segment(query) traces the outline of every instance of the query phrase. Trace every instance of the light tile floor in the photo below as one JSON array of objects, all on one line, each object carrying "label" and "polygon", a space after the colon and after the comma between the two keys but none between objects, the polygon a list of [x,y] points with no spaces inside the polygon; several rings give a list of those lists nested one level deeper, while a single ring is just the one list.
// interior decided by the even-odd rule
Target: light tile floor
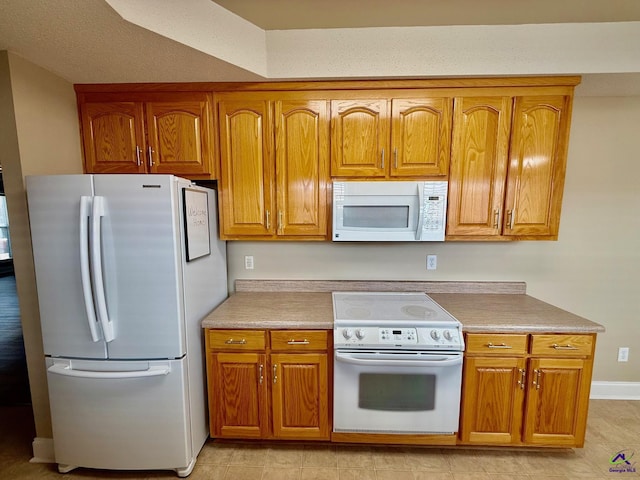
[{"label": "light tile floor", "polygon": [[[609,459],[618,451],[625,450],[628,460],[633,451],[637,453],[630,463],[640,459],[640,401],[613,401],[593,400],[591,404],[585,448],[548,451],[450,448],[393,447],[333,445],[225,442],[208,441],[199,456],[197,464],[189,478],[193,480],[478,480],[521,480],[622,479],[640,477],[640,463],[637,472],[610,472]],[[177,478],[173,472],[113,472],[79,469],[64,475],[57,473],[54,465],[29,463],[33,426],[28,407],[0,407],[0,479],[14,480],[33,479],[160,479]]]}]

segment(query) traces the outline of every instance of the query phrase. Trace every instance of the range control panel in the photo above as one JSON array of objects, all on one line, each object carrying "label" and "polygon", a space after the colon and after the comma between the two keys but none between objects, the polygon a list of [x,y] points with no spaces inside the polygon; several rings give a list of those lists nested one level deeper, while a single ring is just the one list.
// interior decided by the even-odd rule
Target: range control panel
[{"label": "range control panel", "polygon": [[356,328],[336,326],[334,330],[334,346],[339,347],[372,348],[418,348],[440,350],[464,351],[464,344],[461,329],[455,326],[401,327],[360,327]]}]

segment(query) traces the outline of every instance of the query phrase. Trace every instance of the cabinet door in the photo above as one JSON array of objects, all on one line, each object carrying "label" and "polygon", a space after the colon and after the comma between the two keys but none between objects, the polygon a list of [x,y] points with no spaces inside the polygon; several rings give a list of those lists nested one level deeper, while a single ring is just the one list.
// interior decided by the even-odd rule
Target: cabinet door
[{"label": "cabinet door", "polygon": [[278,235],[325,236],[327,231],[327,188],[329,164],[329,101],[291,100],[289,101],[276,101],[275,106],[277,221],[277,231]]},{"label": "cabinet door", "polygon": [[210,358],[209,396],[210,395],[211,437],[250,438],[259,438],[266,437],[268,433],[268,417],[265,373],[266,373],[265,355],[254,353],[211,353]]},{"label": "cabinet door", "polygon": [[327,354],[271,354],[272,383],[272,407],[273,433],[275,437],[289,439],[329,439],[330,429],[329,425],[328,392],[328,370]]},{"label": "cabinet door", "polygon": [[221,168],[221,203],[222,235],[273,235],[275,231],[273,217],[274,210],[273,191],[273,143],[271,123],[271,102],[256,100],[244,100],[232,96],[224,98],[218,103],[220,138]]},{"label": "cabinet door", "polygon": [[332,157],[331,176],[352,176],[385,177],[388,165],[389,147],[389,132],[388,101],[383,99],[373,100],[332,100],[331,105],[331,133]]},{"label": "cabinet door", "polygon": [[520,444],[524,393],[525,358],[469,357],[465,360],[465,370],[463,384],[463,398],[460,431],[461,440],[465,443],[494,444]]},{"label": "cabinet door", "polygon": [[531,359],[528,374],[528,398],[527,402],[524,435],[526,444],[576,447],[583,447],[585,432],[589,397],[592,361],[581,359]]},{"label": "cabinet door", "polygon": [[466,98],[455,98],[453,130],[453,141],[450,172],[447,223],[447,235],[483,235],[496,236],[502,233],[502,218],[509,146],[509,140],[511,121],[512,101],[511,97],[488,97]]},{"label": "cabinet door", "polygon": [[210,103],[207,94],[190,94],[189,96],[179,97],[172,101],[157,101],[145,103],[149,144],[150,151],[145,152],[150,172],[190,176],[205,175],[213,174],[211,131],[211,116]]},{"label": "cabinet door", "polygon": [[444,176],[448,173],[450,154],[450,142],[452,113],[452,100],[448,98],[392,99],[392,135],[391,142],[390,175],[394,177],[409,176]]},{"label": "cabinet door", "polygon": [[504,235],[526,235],[557,236],[558,231],[566,161],[570,108],[570,98],[565,96],[517,97],[515,102],[507,186],[505,201]]},{"label": "cabinet door", "polygon": [[80,104],[80,111],[82,126],[83,145],[85,161],[85,173],[145,173],[144,154],[146,150],[143,122],[144,117],[142,103],[136,102],[88,102]]}]

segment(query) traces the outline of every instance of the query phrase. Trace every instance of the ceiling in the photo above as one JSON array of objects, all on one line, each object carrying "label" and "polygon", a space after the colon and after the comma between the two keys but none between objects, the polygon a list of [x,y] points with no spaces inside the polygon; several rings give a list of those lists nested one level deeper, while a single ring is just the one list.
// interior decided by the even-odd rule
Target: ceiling
[{"label": "ceiling", "polygon": [[[171,28],[179,19],[162,14],[169,9],[183,8],[187,22],[199,20],[188,9],[216,6],[218,17],[231,20],[230,35],[222,38],[232,47],[243,40],[235,30],[235,13],[263,42],[282,32],[329,32],[315,29],[344,29],[331,32],[357,32],[356,28],[469,25],[594,24],[613,25],[607,22],[640,22],[640,0],[337,0],[186,0],[83,0],[0,0],[0,50],[7,50],[73,83],[268,81],[268,72],[237,61],[233,56],[218,55],[187,41],[173,37],[152,24]],[[565,73],[585,74],[577,93],[603,95],[640,95],[640,54],[637,62],[633,57],[628,68],[607,68]],[[224,29],[225,24],[209,25],[202,23],[205,27],[198,40],[215,44],[217,30]],[[122,18],[124,5],[140,11],[153,22],[136,22]],[[634,36],[638,23],[627,23]],[[269,53],[254,56],[270,60]],[[321,79],[326,77],[319,75],[309,79]],[[365,77],[375,78],[375,71]]]},{"label": "ceiling", "polygon": [[265,30],[309,29],[407,26],[486,25],[504,25],[640,21],[640,1],[636,0],[211,0]]}]

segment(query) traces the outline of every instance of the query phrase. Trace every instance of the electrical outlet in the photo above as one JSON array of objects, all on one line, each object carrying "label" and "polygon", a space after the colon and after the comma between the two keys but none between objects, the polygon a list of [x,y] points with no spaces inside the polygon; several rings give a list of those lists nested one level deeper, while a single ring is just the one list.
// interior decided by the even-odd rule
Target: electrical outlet
[{"label": "electrical outlet", "polygon": [[629,358],[629,347],[620,347],[618,351],[618,362],[628,362]]},{"label": "electrical outlet", "polygon": [[427,270],[436,270],[437,268],[437,255],[431,254],[427,255],[427,259],[426,266]]},{"label": "electrical outlet", "polygon": [[245,269],[250,270],[254,269],[254,257],[248,255],[244,257]]}]

